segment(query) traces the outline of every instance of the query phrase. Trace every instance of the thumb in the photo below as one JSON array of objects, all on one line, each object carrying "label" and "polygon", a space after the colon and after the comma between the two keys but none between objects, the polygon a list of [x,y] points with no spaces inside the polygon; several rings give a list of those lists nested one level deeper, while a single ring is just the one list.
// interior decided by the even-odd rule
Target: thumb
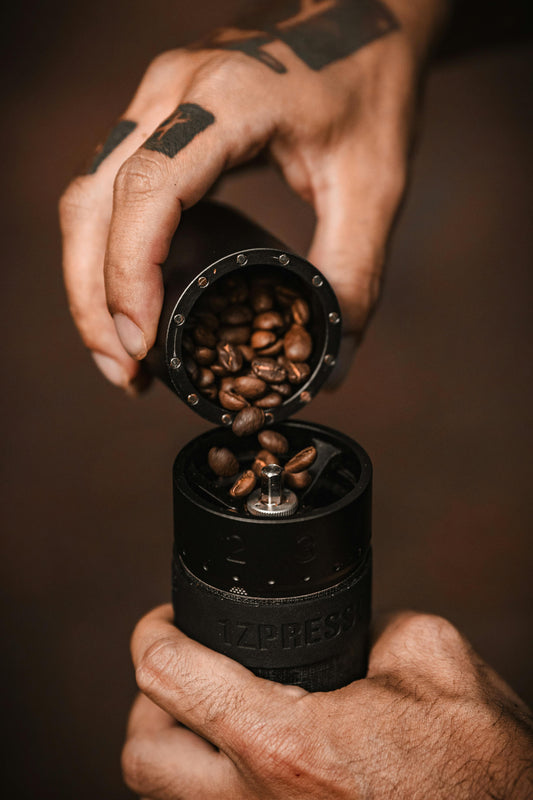
[{"label": "thumb", "polygon": [[379,297],[380,293],[387,241],[404,188],[404,169],[399,158],[396,166],[387,169],[381,159],[378,163],[361,147],[355,147],[347,153],[336,154],[326,165],[315,193],[316,228],[308,258],[327,276],[336,293],[340,304],[343,324],[343,337],[336,369],[332,375],[328,388],[335,388],[345,377]]}]

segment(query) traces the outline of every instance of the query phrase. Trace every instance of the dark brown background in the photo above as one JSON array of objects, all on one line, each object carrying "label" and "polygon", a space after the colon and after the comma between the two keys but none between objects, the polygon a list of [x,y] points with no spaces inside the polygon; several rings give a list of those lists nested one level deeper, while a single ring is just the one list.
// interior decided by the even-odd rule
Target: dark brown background
[{"label": "dark brown background", "polygon": [[[5,77],[3,233],[4,525],[2,569],[4,726],[13,751],[3,777],[5,797],[126,798],[119,773],[119,750],[133,687],[127,639],[138,616],[168,597],[171,535],[170,467],[177,449],[207,426],[161,386],[139,402],[129,400],[98,376],[68,317],[61,281],[56,205],[60,191],[126,103],[150,58],[163,49],[182,44],[226,20],[238,3],[111,2],[82,5],[59,2],[24,7],[12,24]],[[425,129],[415,163],[411,191],[392,247],[385,295],[350,378],[339,395],[315,400],[305,417],[332,424],[362,441],[375,463],[375,602],[377,609],[408,606],[444,614],[457,624],[480,651],[529,702],[533,701],[531,611],[533,562],[530,543],[532,517],[531,462],[533,397],[531,287],[532,236],[530,222],[532,163],[531,48],[523,43],[461,57],[435,68],[428,83]],[[310,236],[313,217],[269,169],[228,180],[220,192],[303,253]]]}]

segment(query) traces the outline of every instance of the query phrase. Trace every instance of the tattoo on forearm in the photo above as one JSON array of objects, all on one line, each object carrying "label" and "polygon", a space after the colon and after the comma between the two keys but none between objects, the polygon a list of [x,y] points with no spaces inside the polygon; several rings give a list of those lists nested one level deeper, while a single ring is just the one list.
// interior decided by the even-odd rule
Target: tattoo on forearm
[{"label": "tattoo on forearm", "polygon": [[[287,72],[287,67],[263,47],[277,40],[285,43],[309,68],[318,71],[332,63],[348,56],[369,43],[399,28],[399,23],[390,10],[379,0],[303,0],[299,3],[290,0],[282,5],[291,16],[284,19],[275,18],[275,8],[267,12],[267,21],[255,22],[249,17],[241,28],[244,37],[225,38],[223,31],[200,45],[215,49],[238,50],[260,61],[279,74]],[[246,29],[254,32],[246,36]]]},{"label": "tattoo on forearm", "polygon": [[144,148],[161,153],[172,158],[199,134],[216,120],[213,114],[194,103],[183,103],[178,106],[175,112],[160,124],[156,130],[143,145]]},{"label": "tattoo on forearm", "polygon": [[86,174],[91,174],[95,173],[102,162],[137,126],[136,122],[130,120],[122,119],[112,129],[103,145],[98,148],[92,163]]}]

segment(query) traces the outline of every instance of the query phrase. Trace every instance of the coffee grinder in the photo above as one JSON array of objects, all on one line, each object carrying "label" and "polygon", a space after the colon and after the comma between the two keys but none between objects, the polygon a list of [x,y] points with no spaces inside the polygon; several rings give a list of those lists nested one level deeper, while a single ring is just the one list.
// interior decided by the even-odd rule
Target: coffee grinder
[{"label": "coffee grinder", "polygon": [[[317,691],[334,690],[366,674],[371,606],[371,461],[361,446],[343,434],[324,426],[289,419],[293,413],[309,403],[330,375],[338,354],[342,324],[339,306],[333,290],[319,270],[234,209],[216,203],[202,202],[184,213],[163,268],[165,295],[156,344],[146,358],[146,366],[198,414],[219,426],[191,440],[179,453],[173,466],[174,540],[172,567],[172,596],[176,625],[191,638],[242,663],[260,677]],[[214,391],[208,396],[197,389],[185,367],[187,322],[204,304],[208,292],[230,276],[251,280],[264,279],[295,288],[310,310],[309,328],[313,343],[307,378],[279,404],[264,411],[264,427],[280,433],[290,442],[288,457],[312,445],[317,456],[309,471],[309,483],[298,492],[284,485],[282,468],[274,464],[263,467],[256,490],[246,498],[233,498],[228,491],[233,479],[214,475],[207,462],[212,447],[229,447],[243,469],[250,468],[258,448],[256,435],[236,437],[231,428],[236,413],[221,406]]]}]

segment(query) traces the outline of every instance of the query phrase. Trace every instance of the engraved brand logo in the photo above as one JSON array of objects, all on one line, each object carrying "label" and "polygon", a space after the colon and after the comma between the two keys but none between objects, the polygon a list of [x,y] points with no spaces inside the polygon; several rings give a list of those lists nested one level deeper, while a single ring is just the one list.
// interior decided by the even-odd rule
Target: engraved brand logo
[{"label": "engraved brand logo", "polygon": [[326,615],[313,617],[303,621],[287,622],[279,624],[248,622],[238,622],[226,619],[217,620],[219,638],[223,641],[226,646],[250,650],[291,650],[299,648],[312,646],[341,636],[353,627],[357,618],[353,604],[349,605],[341,610],[334,611]]}]

